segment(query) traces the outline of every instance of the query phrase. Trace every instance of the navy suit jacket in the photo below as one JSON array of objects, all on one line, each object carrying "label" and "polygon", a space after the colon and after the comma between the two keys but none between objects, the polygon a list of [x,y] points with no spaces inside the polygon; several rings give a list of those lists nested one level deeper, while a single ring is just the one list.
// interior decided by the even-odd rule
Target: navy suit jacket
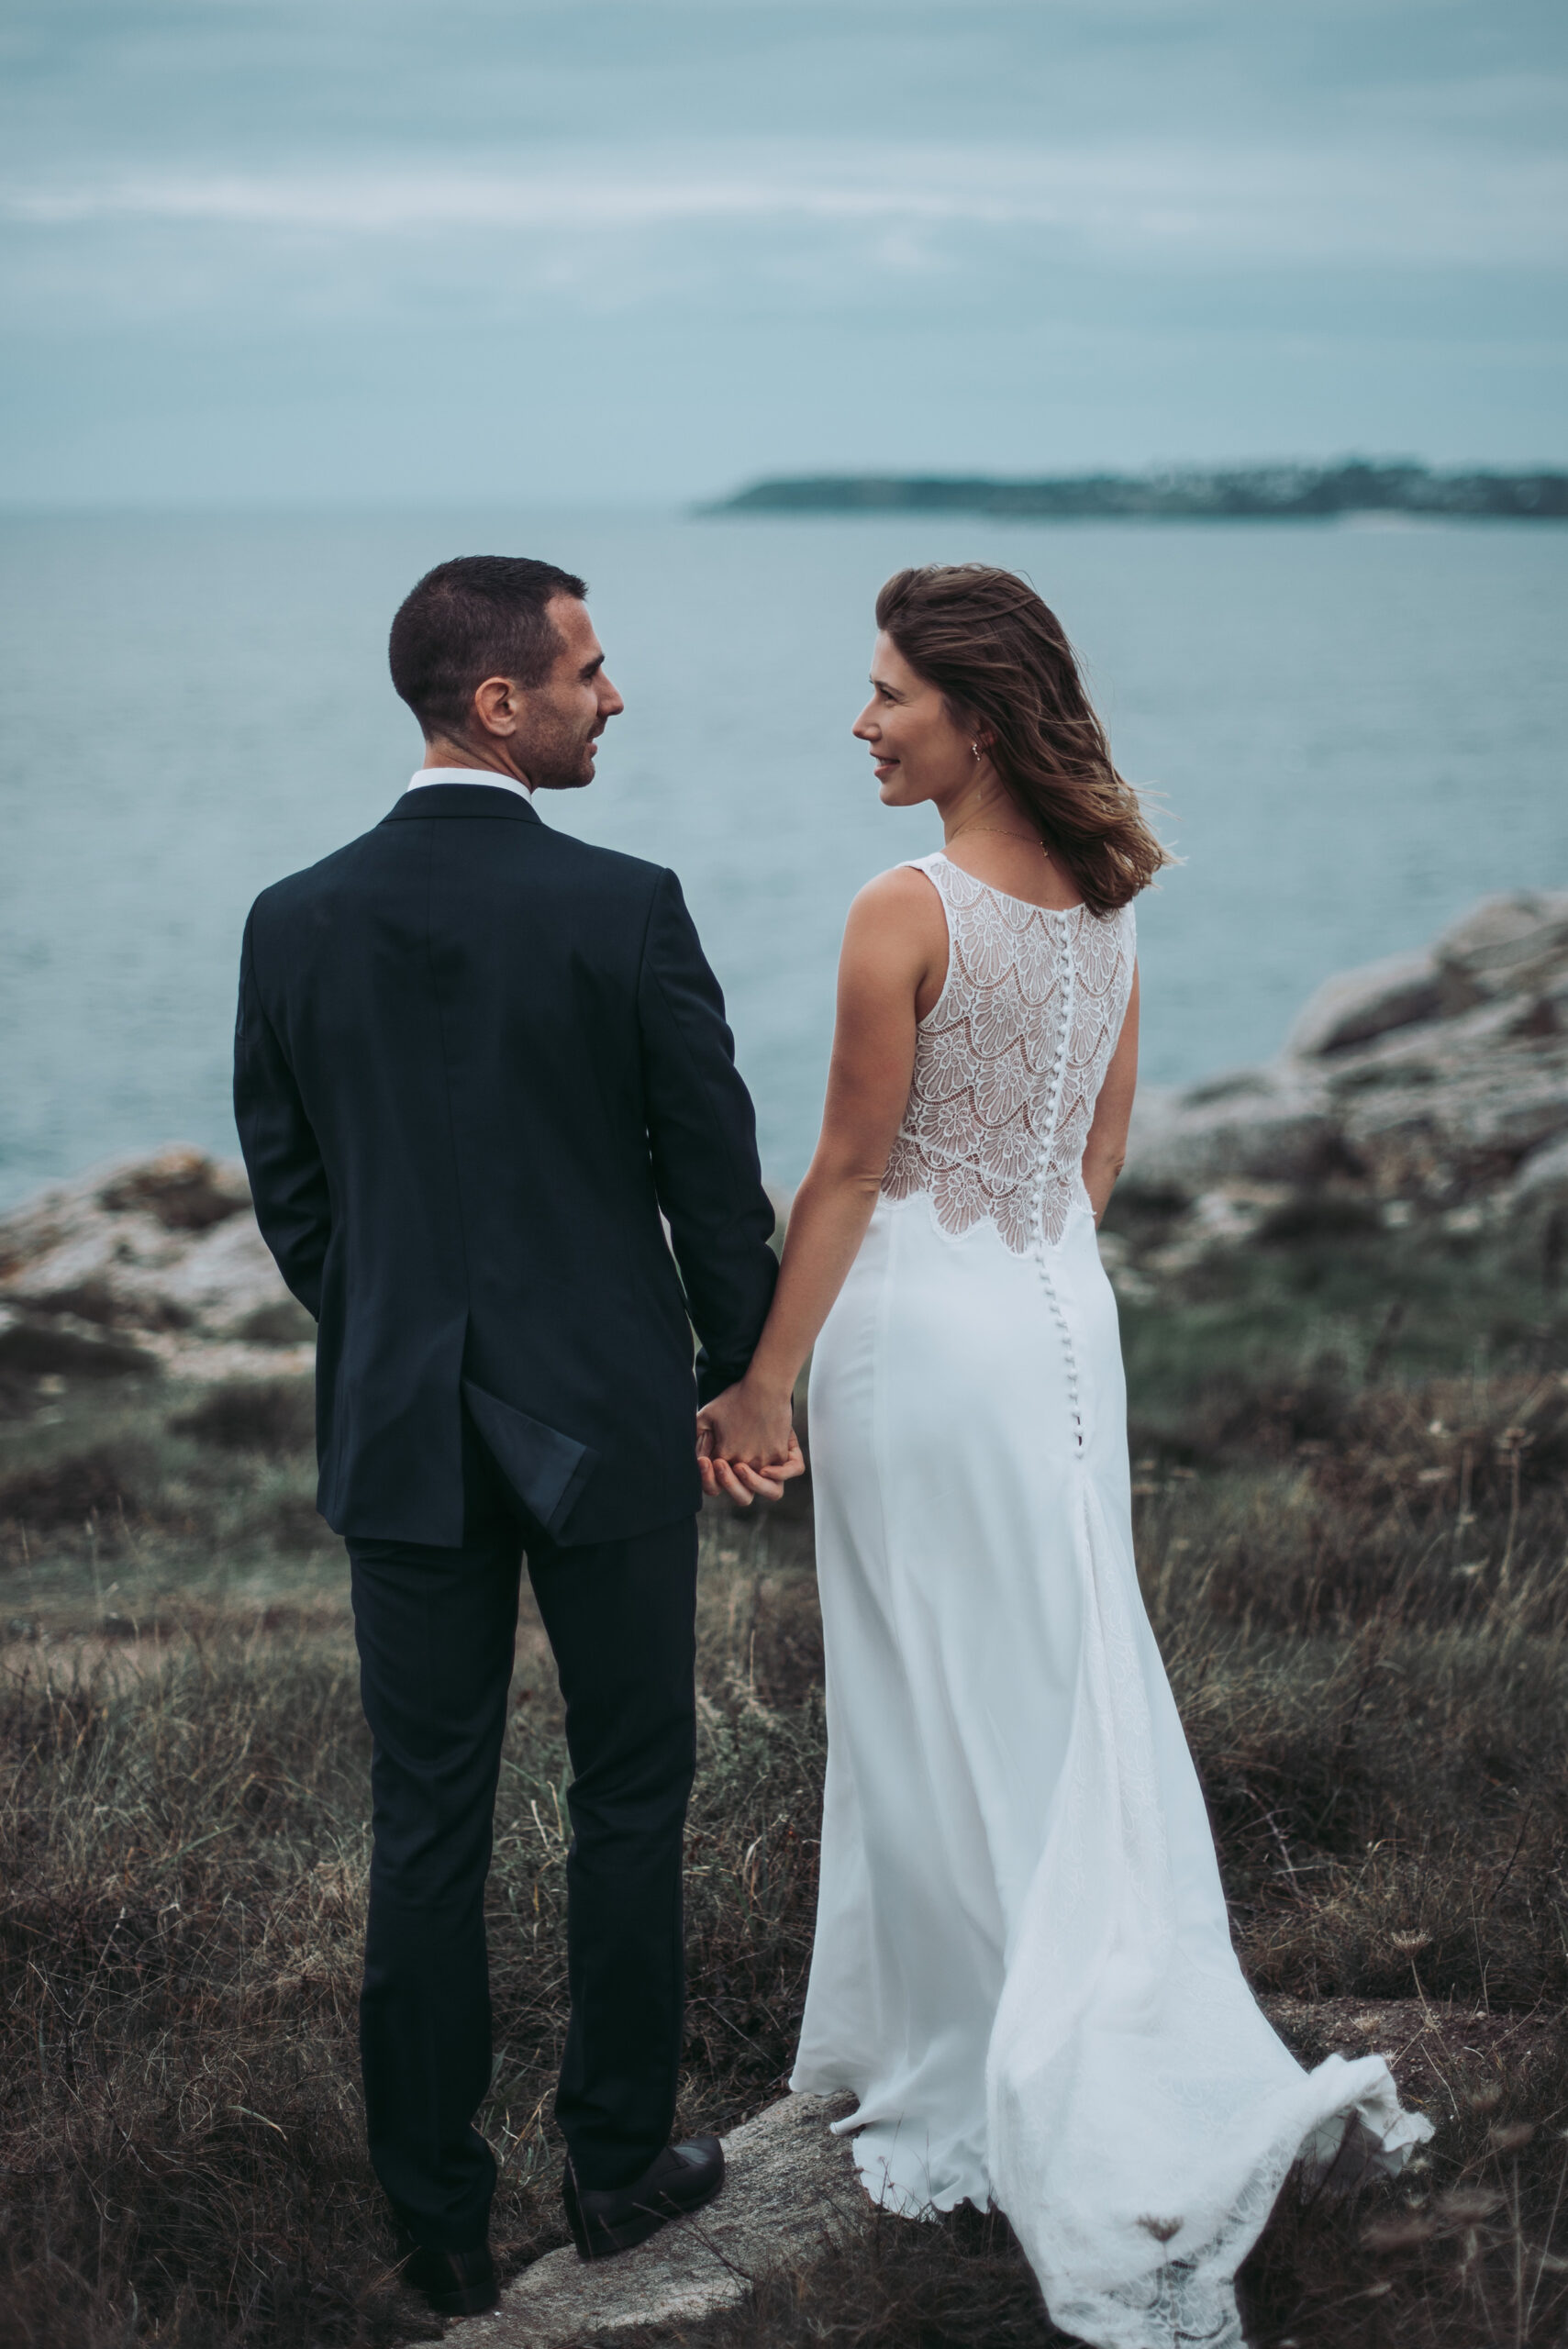
[{"label": "navy suit jacket", "polygon": [[258,897],[244,932],[236,1042],[235,1111],[261,1229],[290,1288],[317,1319],[318,1506],[339,1534],[455,1546],[462,1538],[462,1397],[528,1511],[564,1545],[620,1539],[672,1521],[700,1505],[693,1443],[695,1407],[741,1374],[762,1330],[776,1275],[750,1098],[736,1069],[721,997],[672,872],[554,832],[522,797],[487,785],[434,785],[407,794],[375,829]]}]

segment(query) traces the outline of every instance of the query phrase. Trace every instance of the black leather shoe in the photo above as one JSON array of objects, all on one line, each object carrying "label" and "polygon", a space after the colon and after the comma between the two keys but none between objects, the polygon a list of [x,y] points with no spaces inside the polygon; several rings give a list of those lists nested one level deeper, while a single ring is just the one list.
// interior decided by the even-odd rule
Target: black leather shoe
[{"label": "black leather shoe", "polygon": [[580,2257],[586,2261],[609,2257],[635,2247],[669,2221],[699,2210],[714,2199],[724,2182],[724,2157],[718,2139],[706,2134],[665,2148],[638,2180],[617,2189],[578,2189],[569,2161],[562,2183],[562,2200]]},{"label": "black leather shoe", "polygon": [[443,2316],[467,2316],[484,2313],[497,2305],[498,2294],[492,2255],[486,2244],[465,2252],[448,2252],[413,2243],[406,2237],[400,2238],[404,2281],[423,2296],[434,2312]]}]

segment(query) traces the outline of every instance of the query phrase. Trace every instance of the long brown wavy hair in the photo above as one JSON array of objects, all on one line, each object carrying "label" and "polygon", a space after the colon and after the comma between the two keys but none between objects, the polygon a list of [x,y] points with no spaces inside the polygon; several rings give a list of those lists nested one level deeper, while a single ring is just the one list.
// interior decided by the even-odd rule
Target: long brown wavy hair
[{"label": "long brown wavy hair", "polygon": [[1088,699],[1071,644],[1058,619],[1026,581],[999,568],[973,563],[905,569],[888,580],[876,598],[876,620],[911,667],[940,690],[956,724],[991,735],[991,763],[1056,860],[1071,873],[1090,909],[1103,915],[1130,901],[1171,859],[1145,818],[1138,793],[1117,771],[1104,729]]}]

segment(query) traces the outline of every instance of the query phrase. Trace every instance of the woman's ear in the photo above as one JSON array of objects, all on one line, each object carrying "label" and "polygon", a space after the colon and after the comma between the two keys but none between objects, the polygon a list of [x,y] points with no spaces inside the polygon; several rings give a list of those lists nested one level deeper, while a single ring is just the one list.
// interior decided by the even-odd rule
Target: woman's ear
[{"label": "woman's ear", "polygon": [[978,741],[983,754],[990,750],[995,739],[995,729],[979,709],[950,702],[948,706],[951,714],[968,740]]}]

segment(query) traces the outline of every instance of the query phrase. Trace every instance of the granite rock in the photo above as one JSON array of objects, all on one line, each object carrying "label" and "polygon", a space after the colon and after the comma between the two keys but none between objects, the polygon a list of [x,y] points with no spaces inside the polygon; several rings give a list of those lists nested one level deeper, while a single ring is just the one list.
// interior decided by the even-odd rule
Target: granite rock
[{"label": "granite rock", "polygon": [[1537,994],[1568,971],[1568,891],[1529,890],[1487,896],[1444,930],[1434,942],[1431,953],[1440,972],[1445,1010],[1454,1012],[1502,994],[1517,996]]},{"label": "granite rock", "polygon": [[1561,1237],[1568,1237],[1568,1133],[1529,1154],[1523,1162],[1508,1190],[1506,1205],[1515,1219],[1534,1223],[1555,1219]]},{"label": "granite rock", "polygon": [[0,1359],[15,1366],[78,1371],[168,1368],[182,1375],[230,1376],[309,1367],[311,1333],[308,1318],[290,1298],[257,1228],[243,1168],[182,1144],[115,1161],[67,1184],[52,1186],[0,1221]]},{"label": "granite rock", "polygon": [[1183,1091],[1147,1089],[1135,1105],[1125,1179],[1129,1187],[1190,1197],[1218,1184],[1233,1181],[1309,1185],[1328,1170],[1337,1145],[1337,1130],[1326,1088],[1316,1074],[1282,1063],[1270,1067],[1234,1072]]},{"label": "granite rock", "polygon": [[1334,1184],[1378,1200],[1448,1211],[1468,1207],[1538,1215],[1545,1175],[1532,1188],[1523,1171],[1568,1130],[1568,892],[1529,891],[1485,898],[1418,954],[1396,956],[1325,982],[1295,1022],[1279,1060],[1183,1090],[1147,1096],[1135,1111],[1124,1182],[1129,1190],[1187,1204],[1228,1186],[1286,1183],[1302,1191]]},{"label": "granite rock", "polygon": [[1288,1032],[1284,1050],[1288,1058],[1311,1059],[1367,1041],[1388,1031],[1438,1017],[1443,1008],[1439,968],[1429,949],[1394,956],[1328,978],[1311,996]]}]

